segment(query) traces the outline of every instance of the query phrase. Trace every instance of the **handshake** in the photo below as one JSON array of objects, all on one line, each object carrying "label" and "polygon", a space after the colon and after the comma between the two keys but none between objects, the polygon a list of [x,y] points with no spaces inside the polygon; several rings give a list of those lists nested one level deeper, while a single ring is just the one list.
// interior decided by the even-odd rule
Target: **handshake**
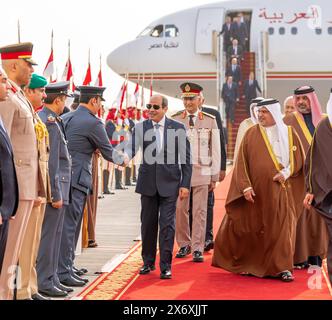
[{"label": "handshake", "polygon": [[118,153],[121,160],[122,158],[122,161],[120,161],[119,165],[123,167],[125,167],[129,164],[130,160],[130,159],[127,153],[123,152],[124,151],[119,151]]}]

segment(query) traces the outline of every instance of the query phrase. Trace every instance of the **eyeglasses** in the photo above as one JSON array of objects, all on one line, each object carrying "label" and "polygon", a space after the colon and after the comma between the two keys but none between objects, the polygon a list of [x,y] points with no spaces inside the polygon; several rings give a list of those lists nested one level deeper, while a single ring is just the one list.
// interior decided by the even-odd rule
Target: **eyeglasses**
[{"label": "eyeglasses", "polygon": [[160,109],[160,105],[157,105],[147,104],[146,107],[149,111],[152,107],[154,110],[159,110]]}]

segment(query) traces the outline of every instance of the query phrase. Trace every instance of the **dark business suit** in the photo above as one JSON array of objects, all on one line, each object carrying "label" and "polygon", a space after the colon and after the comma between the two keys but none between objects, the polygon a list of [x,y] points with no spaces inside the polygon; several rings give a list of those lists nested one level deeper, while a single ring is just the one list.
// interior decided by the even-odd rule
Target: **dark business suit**
[{"label": "dark business suit", "polygon": [[224,23],[220,34],[224,35],[223,36],[223,41],[224,51],[226,52],[228,48],[231,44],[231,39],[230,41],[231,35],[231,22],[230,24]]},{"label": "dark business suit", "polygon": [[[160,268],[161,272],[171,269],[172,256],[173,252],[175,233],[175,223],[176,203],[180,187],[190,189],[190,185],[192,170],[190,148],[190,144],[187,138],[185,127],[180,123],[171,119],[165,118],[164,137],[163,145],[161,150],[157,155],[156,150],[156,142],[155,131],[151,120],[147,120],[136,125],[132,137],[131,143],[128,147],[127,152],[130,158],[134,157],[140,147],[144,155],[143,162],[140,167],[137,181],[136,192],[141,194],[141,224],[142,246],[142,257],[145,265],[154,265],[156,257],[158,228],[158,219],[159,221]],[[178,134],[178,138],[173,137]],[[149,155],[151,154],[153,161]]]},{"label": "dark business suit", "polygon": [[0,117],[0,212],[2,219],[2,225],[0,225],[0,272],[2,266],[7,240],[9,223],[10,217],[14,216],[16,212],[18,205],[18,187],[16,173],[14,164],[13,159],[13,152],[11,144],[10,139],[2,124],[2,121]]},{"label": "dark business suit", "polygon": [[234,120],[234,115],[236,102],[239,97],[238,86],[236,83],[232,82],[232,83],[229,87],[228,83],[223,84],[222,94],[222,98],[224,101],[226,108],[225,108],[227,120],[230,120],[233,124]]},{"label": "dark business suit", "polygon": [[235,57],[236,58],[240,61],[242,59],[243,55],[243,49],[241,45],[238,45],[236,49],[235,49],[232,44],[227,50],[227,59],[229,63],[231,62],[230,60]]},{"label": "dark business suit", "polygon": [[237,39],[240,45],[244,48],[246,47],[246,39],[248,39],[248,31],[246,23],[242,22],[240,23],[234,22],[232,23],[231,32],[231,36],[233,39]]},{"label": "dark business suit", "polygon": [[241,69],[239,65],[234,65],[234,68],[233,65],[230,65],[227,69],[226,73],[226,77],[231,76],[233,77],[233,82],[237,83],[238,84],[241,80]]},{"label": "dark business suit", "polygon": [[257,81],[255,78],[251,84],[250,85],[250,80],[246,80],[244,84],[244,93],[246,101],[246,106],[248,114],[249,116],[250,114],[250,107],[252,99],[253,99],[257,97],[257,92],[258,90],[261,94],[262,92]]}]

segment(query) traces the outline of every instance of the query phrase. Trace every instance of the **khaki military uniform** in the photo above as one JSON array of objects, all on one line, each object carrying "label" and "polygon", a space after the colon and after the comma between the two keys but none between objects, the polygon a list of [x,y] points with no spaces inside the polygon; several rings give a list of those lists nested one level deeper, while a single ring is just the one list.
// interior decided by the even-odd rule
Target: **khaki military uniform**
[{"label": "khaki military uniform", "polygon": [[38,195],[42,200],[42,204],[33,208],[29,219],[27,229],[24,237],[22,249],[19,257],[20,277],[21,283],[17,290],[17,300],[29,299],[33,295],[38,293],[38,286],[37,279],[36,264],[41,237],[41,232],[45,213],[46,203],[50,201],[50,184],[48,168],[49,152],[49,145],[48,132],[45,125],[36,113],[34,113],[34,118],[37,123],[36,130],[38,143],[39,167],[39,186]]},{"label": "khaki military uniform", "polygon": [[31,212],[33,207],[34,200],[37,199],[38,193],[45,196],[45,189],[38,192],[39,180],[41,176],[39,171],[37,137],[36,139],[34,112],[32,107],[25,96],[21,88],[12,81],[8,80],[11,87],[9,91],[9,98],[5,101],[0,103],[0,115],[13,145],[14,160],[18,183],[19,191],[19,202],[17,212],[14,220],[10,220],[9,225],[8,235],[3,264],[0,277],[0,300],[13,299],[14,280],[14,276]]},{"label": "khaki military uniform", "polygon": [[215,117],[209,114],[202,112],[198,112],[196,117],[194,126],[190,128],[189,121],[189,114],[186,111],[175,114],[172,118],[184,124],[187,130],[187,135],[191,145],[192,153],[193,169],[191,181],[191,186],[193,199],[192,216],[193,214],[192,233],[190,237],[189,214],[189,198],[183,199],[178,198],[176,216],[176,239],[179,247],[184,247],[191,244],[192,251],[198,251],[203,252],[205,240],[207,209],[208,189],[211,182],[218,182],[219,178],[221,156],[220,147],[220,136]]}]

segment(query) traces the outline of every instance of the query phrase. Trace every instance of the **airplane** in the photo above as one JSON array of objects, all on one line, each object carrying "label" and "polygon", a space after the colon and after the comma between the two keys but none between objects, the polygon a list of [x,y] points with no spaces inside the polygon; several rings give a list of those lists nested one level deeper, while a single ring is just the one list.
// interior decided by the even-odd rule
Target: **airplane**
[{"label": "airplane", "polygon": [[323,107],[327,102],[332,84],[332,64],[331,60],[332,44],[332,2],[324,0],[279,1],[265,0],[247,0],[237,1],[228,0],[221,2],[200,6],[177,12],[159,19],[151,23],[132,41],[121,46],[109,54],[107,61],[110,68],[123,77],[127,75],[129,80],[136,82],[144,73],[145,80],[144,87],[150,87],[150,79],[153,78],[153,90],[172,97],[179,98],[181,94],[179,84],[185,81],[191,81],[200,84],[204,89],[206,104],[214,106],[222,110],[223,103],[220,97],[221,89],[225,79],[226,58],[220,33],[226,16],[235,16],[242,12],[249,31],[249,41],[247,49],[251,54],[251,61],[248,65],[254,72],[263,92],[263,96],[276,98],[283,102],[286,97],[292,94],[294,89],[303,85],[311,85],[316,89]]}]

